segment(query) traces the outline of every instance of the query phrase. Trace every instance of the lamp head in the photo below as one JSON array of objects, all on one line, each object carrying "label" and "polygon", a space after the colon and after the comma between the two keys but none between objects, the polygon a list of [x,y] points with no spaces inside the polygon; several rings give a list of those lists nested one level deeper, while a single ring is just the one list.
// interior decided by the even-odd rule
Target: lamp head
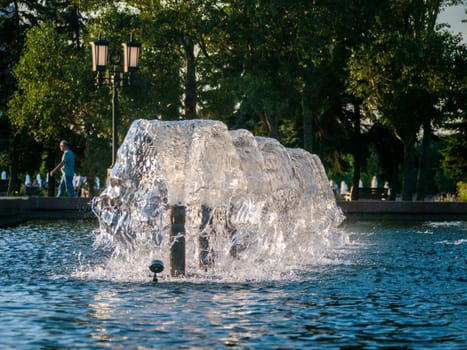
[{"label": "lamp head", "polygon": [[90,43],[92,48],[92,67],[93,71],[97,71],[100,72],[105,71],[107,63],[108,57],[108,42],[104,40],[100,39],[100,37],[99,36],[99,40],[95,40]]},{"label": "lamp head", "polygon": [[124,61],[124,72],[128,72],[133,73],[137,71],[138,67],[138,62],[140,53],[141,45],[139,42],[136,42],[131,39],[127,42],[122,44],[123,49]]}]

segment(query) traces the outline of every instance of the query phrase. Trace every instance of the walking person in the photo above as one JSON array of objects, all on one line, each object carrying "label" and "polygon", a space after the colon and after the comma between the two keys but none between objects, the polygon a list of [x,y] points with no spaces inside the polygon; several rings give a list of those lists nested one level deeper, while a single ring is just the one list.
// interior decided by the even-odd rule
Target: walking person
[{"label": "walking person", "polygon": [[65,189],[69,197],[76,197],[73,185],[74,170],[75,164],[75,155],[71,150],[68,141],[62,140],[60,143],[60,149],[63,153],[61,162],[50,172],[50,176],[54,176],[54,173],[60,169],[62,170],[62,175],[58,191],[57,197],[64,197]]}]

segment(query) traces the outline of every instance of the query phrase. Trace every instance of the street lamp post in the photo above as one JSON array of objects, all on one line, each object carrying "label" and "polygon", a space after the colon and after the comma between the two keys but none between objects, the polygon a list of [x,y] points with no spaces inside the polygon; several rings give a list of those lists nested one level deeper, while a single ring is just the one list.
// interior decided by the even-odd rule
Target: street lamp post
[{"label": "street lamp post", "polygon": [[[138,68],[138,62],[141,45],[131,37],[129,42],[122,43],[123,50],[113,50],[109,53],[108,41],[102,40],[99,35],[99,39],[90,43],[92,48],[92,67],[93,71],[97,72],[96,77],[96,82],[98,87],[105,85],[112,85],[112,163],[109,169],[113,168],[115,164],[118,147],[118,88],[121,87],[129,86],[133,83],[135,74]],[[123,51],[123,71],[118,70],[122,60],[122,51]],[[106,69],[109,61],[112,68]]]}]

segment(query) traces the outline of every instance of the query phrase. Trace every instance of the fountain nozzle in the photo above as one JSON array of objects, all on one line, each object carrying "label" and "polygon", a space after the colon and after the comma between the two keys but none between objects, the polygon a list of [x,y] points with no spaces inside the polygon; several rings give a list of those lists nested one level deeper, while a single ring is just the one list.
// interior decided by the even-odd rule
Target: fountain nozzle
[{"label": "fountain nozzle", "polygon": [[162,261],[160,260],[153,260],[149,266],[150,271],[154,273],[153,279],[154,283],[158,281],[157,277],[157,273],[159,273],[163,271],[164,269],[164,265]]}]

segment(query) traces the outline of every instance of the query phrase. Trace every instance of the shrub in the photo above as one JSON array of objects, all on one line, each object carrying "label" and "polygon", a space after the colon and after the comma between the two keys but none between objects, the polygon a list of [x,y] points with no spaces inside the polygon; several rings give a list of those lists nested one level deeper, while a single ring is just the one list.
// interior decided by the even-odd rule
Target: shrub
[{"label": "shrub", "polygon": [[459,201],[466,202],[467,202],[467,182],[466,182],[461,181],[457,183],[457,190]]}]

